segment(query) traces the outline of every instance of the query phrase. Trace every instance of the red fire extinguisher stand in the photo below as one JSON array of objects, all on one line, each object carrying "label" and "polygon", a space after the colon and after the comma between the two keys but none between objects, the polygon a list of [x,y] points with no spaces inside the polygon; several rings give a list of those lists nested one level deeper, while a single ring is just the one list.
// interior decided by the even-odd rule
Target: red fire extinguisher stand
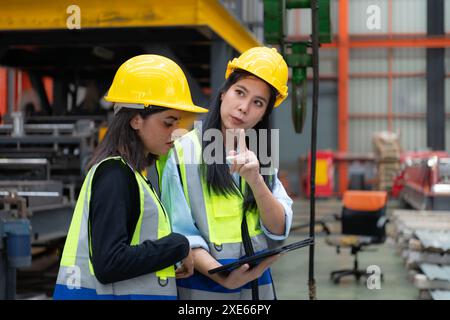
[{"label": "red fire extinguisher stand", "polygon": [[[333,155],[333,151],[324,150],[320,150],[316,152],[316,159],[315,194],[316,197],[329,197],[333,195],[334,185],[334,174]],[[308,155],[308,176],[310,178],[311,170],[311,152]],[[310,195],[310,180],[308,177],[307,182],[306,194],[309,198]]]}]

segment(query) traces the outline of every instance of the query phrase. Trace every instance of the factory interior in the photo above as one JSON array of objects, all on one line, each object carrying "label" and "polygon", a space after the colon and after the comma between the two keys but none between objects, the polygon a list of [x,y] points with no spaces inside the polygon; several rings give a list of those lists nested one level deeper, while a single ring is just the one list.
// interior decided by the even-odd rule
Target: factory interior
[{"label": "factory interior", "polygon": [[[52,300],[65,243],[77,200],[87,173],[86,167],[114,117],[113,103],[104,99],[119,67],[128,59],[143,54],[162,55],[175,61],[185,73],[194,104],[209,109],[224,81],[228,63],[250,48],[264,46],[277,49],[289,67],[288,96],[271,116],[270,125],[279,131],[278,178],[292,202],[293,216],[288,238],[281,240],[268,239],[270,248],[276,248],[310,238],[310,245],[284,254],[270,267],[277,300],[450,300],[450,0],[179,0],[165,1],[141,0],[118,1],[82,0],[1,0],[0,9],[0,300]],[[148,170],[148,179],[157,185],[159,179]]]}]

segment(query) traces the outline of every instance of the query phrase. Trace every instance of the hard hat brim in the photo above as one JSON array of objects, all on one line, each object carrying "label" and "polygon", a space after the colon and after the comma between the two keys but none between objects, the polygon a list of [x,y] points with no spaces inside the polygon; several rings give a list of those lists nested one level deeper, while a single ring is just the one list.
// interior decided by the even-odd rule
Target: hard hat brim
[{"label": "hard hat brim", "polygon": [[[161,103],[161,101],[156,101],[146,100],[148,101],[137,103],[139,104],[149,106],[151,105],[158,106],[184,111],[195,113],[205,113],[209,112],[209,110],[195,105],[185,105],[173,104]],[[136,104],[136,102],[132,101],[128,101],[125,99],[116,99],[112,97],[106,96],[105,96],[104,100],[111,102],[119,103]]]}]

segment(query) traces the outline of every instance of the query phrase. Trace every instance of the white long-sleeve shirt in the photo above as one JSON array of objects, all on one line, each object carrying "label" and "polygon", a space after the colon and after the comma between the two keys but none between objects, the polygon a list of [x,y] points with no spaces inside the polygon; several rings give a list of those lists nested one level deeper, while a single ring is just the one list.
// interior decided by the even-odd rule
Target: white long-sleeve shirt
[{"label": "white long-sleeve shirt", "polygon": [[[198,229],[191,213],[191,211],[184,194],[177,168],[174,154],[171,152],[165,166],[161,182],[161,200],[168,213],[172,226],[172,231],[185,235],[189,240],[191,248],[203,248],[209,252],[209,249],[205,240]],[[283,186],[277,176],[278,171],[275,168],[275,180],[274,187],[272,192],[274,197],[282,204],[285,214],[285,231],[283,235],[275,235],[266,229],[260,218],[261,229],[268,237],[274,240],[283,240],[287,238],[291,227],[293,214],[292,207],[292,200],[287,194]],[[235,172],[233,178],[238,186],[239,183],[239,174]]]}]

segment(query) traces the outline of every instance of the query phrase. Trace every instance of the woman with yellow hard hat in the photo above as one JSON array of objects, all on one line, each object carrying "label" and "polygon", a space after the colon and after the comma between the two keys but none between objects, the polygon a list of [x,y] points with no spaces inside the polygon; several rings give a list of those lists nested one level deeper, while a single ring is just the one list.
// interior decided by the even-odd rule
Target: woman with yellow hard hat
[{"label": "woman with yellow hard hat", "polygon": [[[265,145],[271,155],[271,139],[264,141],[262,135],[270,129],[269,120],[271,112],[287,97],[288,67],[282,56],[274,49],[255,46],[229,62],[225,76],[226,80],[201,128],[197,128],[177,140],[167,160],[162,180],[162,200],[170,214],[173,230],[187,236],[194,251],[195,272],[193,276],[177,280],[179,299],[276,299],[269,267],[278,257],[268,258],[253,268],[246,264],[228,274],[221,273],[210,275],[208,270],[267,249],[268,245],[267,239],[284,240],[288,235],[292,219],[292,202],[277,177],[277,169],[271,170],[270,163],[260,163],[260,150],[250,150],[245,137],[256,131],[256,149],[263,149]],[[213,160],[208,156],[210,150],[215,148],[215,152],[211,152]]]},{"label": "woman with yellow hard hat", "polygon": [[[172,133],[185,119],[192,119],[192,114],[208,111],[193,104],[185,75],[179,66],[170,59],[157,55],[140,55],[130,59],[119,67],[105,100],[114,102],[114,118],[103,140],[96,150],[90,163],[88,172],[79,195],[63,252],[54,295],[54,299],[177,299],[175,279],[192,275],[193,260],[188,240],[183,235],[172,232],[167,214],[151,184],[141,173],[147,167],[154,164],[159,155],[166,154],[173,145]],[[175,270],[175,264],[180,262],[180,266]]]}]

